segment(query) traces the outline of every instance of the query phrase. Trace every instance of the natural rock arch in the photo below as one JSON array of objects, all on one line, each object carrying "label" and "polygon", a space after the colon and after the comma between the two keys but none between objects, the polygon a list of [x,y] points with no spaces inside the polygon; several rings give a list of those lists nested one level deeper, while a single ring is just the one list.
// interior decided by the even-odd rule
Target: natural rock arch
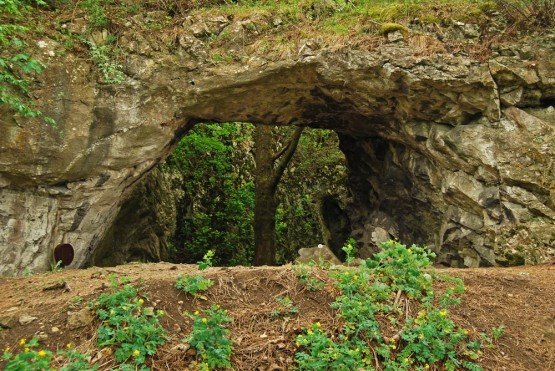
[{"label": "natural rock arch", "polygon": [[[339,133],[351,174],[351,190],[357,203],[350,212],[351,225],[368,244],[377,227],[408,242],[431,244],[446,264],[471,266],[504,263],[513,255],[542,258],[549,254],[555,239],[554,162],[554,118],[549,104],[555,97],[552,48],[538,48],[533,66],[515,55],[479,62],[465,57],[446,55],[416,57],[412,48],[403,44],[386,44],[373,51],[319,49],[308,42],[301,47],[297,56],[274,62],[254,57],[245,63],[213,64],[187,53],[191,45],[174,52],[143,52],[134,40],[122,39],[122,47],[127,49],[126,82],[119,86],[100,85],[91,76],[92,67],[70,53],[50,64],[37,91],[40,102],[58,122],[58,130],[30,122],[19,124],[18,119],[3,111],[0,122],[0,190],[0,274],[14,274],[26,269],[47,270],[53,247],[70,242],[76,251],[72,266],[81,267],[110,226],[126,196],[145,175],[170,152],[176,142],[197,122],[238,121],[277,125],[303,125],[333,129]],[[518,252],[522,245],[531,247],[530,251]],[[536,107],[527,113],[522,107]]]}]

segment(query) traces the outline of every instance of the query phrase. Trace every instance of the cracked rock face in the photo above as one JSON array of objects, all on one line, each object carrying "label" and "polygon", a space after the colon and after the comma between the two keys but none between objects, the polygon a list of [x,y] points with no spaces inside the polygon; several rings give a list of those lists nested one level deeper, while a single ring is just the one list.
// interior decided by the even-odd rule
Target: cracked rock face
[{"label": "cracked rock face", "polygon": [[[319,49],[317,42],[308,41],[299,46],[299,54],[274,61],[255,56],[242,62],[210,63],[198,38],[205,34],[201,26],[180,37],[172,49],[142,36],[123,35],[121,45],[126,54],[126,82],[117,86],[96,83],[94,67],[71,53],[50,61],[36,92],[41,107],[59,123],[57,129],[15,118],[6,110],[0,114],[0,274],[17,274],[27,269],[39,271],[49,269],[53,249],[60,243],[70,243],[76,251],[72,266],[80,267],[91,257],[113,224],[122,204],[137,184],[161,161],[194,123],[207,121],[235,121],[283,125],[295,124],[334,129],[341,137],[341,147],[348,160],[353,203],[347,208],[353,233],[365,251],[374,251],[379,240],[397,237],[405,242],[427,244],[437,251],[439,261],[451,266],[478,266],[542,261],[554,252],[555,240],[555,74],[554,38],[546,38],[525,53],[505,53],[482,62],[454,55],[417,56],[404,41],[386,44],[372,51]],[[205,27],[235,27],[222,21]]]}]

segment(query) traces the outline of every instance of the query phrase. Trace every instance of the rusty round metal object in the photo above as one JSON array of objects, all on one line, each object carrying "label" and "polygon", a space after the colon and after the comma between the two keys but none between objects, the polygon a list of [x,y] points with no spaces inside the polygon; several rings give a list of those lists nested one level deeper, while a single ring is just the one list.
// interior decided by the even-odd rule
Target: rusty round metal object
[{"label": "rusty round metal object", "polygon": [[68,243],[62,243],[64,244],[59,244],[54,250],[54,258],[55,262],[57,262],[61,261],[61,267],[65,267],[71,264],[74,258],[74,249],[72,245]]}]

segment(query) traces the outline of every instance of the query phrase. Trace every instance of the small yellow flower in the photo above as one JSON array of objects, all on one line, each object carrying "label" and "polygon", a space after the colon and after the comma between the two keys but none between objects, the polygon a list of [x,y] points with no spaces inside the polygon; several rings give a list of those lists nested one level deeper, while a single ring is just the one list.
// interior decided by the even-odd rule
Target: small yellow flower
[{"label": "small yellow flower", "polygon": [[427,369],[429,369],[431,367],[427,364],[425,364],[424,368]]},{"label": "small yellow flower", "polygon": [[24,338],[20,339],[19,344],[21,346],[25,345],[26,344],[26,340],[27,339]]},{"label": "small yellow flower", "polygon": [[316,322],[316,327],[320,328],[321,326],[320,322]]},{"label": "small yellow flower", "polygon": [[144,304],[144,301],[141,297],[138,301],[140,305]]},{"label": "small yellow flower", "polygon": [[468,335],[468,330],[467,329],[463,329],[463,331],[462,331],[464,335]]},{"label": "small yellow flower", "polygon": [[43,350],[41,350],[38,352],[38,356],[42,358],[46,356],[46,352]]},{"label": "small yellow flower", "polygon": [[198,310],[194,312],[194,315],[199,315],[199,311]]},{"label": "small yellow flower", "polygon": [[27,353],[30,351],[30,348],[26,347],[28,348],[25,348],[24,352]]},{"label": "small yellow flower", "polygon": [[133,356],[136,357],[140,356],[141,352],[138,350],[134,350],[133,352]]},{"label": "small yellow flower", "polygon": [[69,343],[66,345],[67,349],[72,349],[73,347],[72,343]]},{"label": "small yellow flower", "polygon": [[403,361],[405,363],[409,363],[409,359],[408,358],[404,358]]},{"label": "small yellow flower", "polygon": [[206,318],[202,318],[201,321],[202,323],[206,323],[207,321],[207,319]]},{"label": "small yellow flower", "polygon": [[309,329],[307,332],[308,335],[312,335],[313,333],[313,331]]},{"label": "small yellow flower", "polygon": [[157,312],[159,316],[163,316],[165,313],[165,311],[163,310],[158,310]]},{"label": "small yellow flower", "polygon": [[440,314],[441,317],[446,317],[447,315],[447,310],[443,309],[445,310],[441,310],[439,314]]}]

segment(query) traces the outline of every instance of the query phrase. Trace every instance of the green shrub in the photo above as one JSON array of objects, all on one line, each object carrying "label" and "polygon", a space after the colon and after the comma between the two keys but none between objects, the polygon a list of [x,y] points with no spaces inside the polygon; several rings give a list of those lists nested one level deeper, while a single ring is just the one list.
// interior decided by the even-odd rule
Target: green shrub
[{"label": "green shrub", "polygon": [[179,275],[176,284],[176,288],[189,294],[194,295],[202,291],[205,291],[211,287],[214,283],[211,279],[204,278],[203,276],[199,275],[185,276]]},{"label": "green shrub", "polygon": [[193,328],[191,334],[184,340],[196,349],[201,359],[200,369],[231,368],[231,363],[230,359],[232,351],[232,342],[229,338],[230,330],[225,326],[232,322],[226,310],[222,310],[218,305],[214,305],[202,313],[198,311],[186,314],[193,320]]},{"label": "green shrub", "polygon": [[[361,264],[357,269],[343,268],[331,274],[337,287],[341,293],[331,305],[337,312],[343,324],[333,339],[316,324],[297,337],[299,349],[295,356],[300,370],[325,369],[349,370],[362,368],[369,369],[378,362],[384,370],[425,370],[434,365],[450,370],[460,369],[481,370],[476,362],[481,356],[482,342],[470,338],[466,329],[458,327],[449,316],[449,308],[460,303],[459,295],[465,290],[461,279],[439,276],[426,270],[431,266],[431,260],[435,255],[423,248],[414,245],[409,247],[394,241],[389,241],[381,245],[383,250]],[[399,300],[415,300],[419,313],[415,317],[408,316],[399,304]],[[435,293],[432,286],[434,278],[445,281],[450,285],[440,294]],[[391,325],[396,329],[398,335],[387,338],[384,334],[383,320],[389,320],[387,333],[391,334]],[[501,327],[493,330],[493,338],[500,336],[503,331]],[[370,352],[369,343],[374,351]]]},{"label": "green shrub", "polygon": [[138,296],[138,290],[130,284],[125,284],[122,288],[114,292],[103,294],[92,304],[101,323],[97,331],[98,337],[97,342],[99,347],[115,347],[115,358],[118,363],[125,363],[130,362],[137,366],[143,365],[147,357],[156,353],[157,347],[165,343],[166,339],[166,332],[159,322],[159,317],[164,315],[164,311],[151,311],[143,307],[144,300]]}]

